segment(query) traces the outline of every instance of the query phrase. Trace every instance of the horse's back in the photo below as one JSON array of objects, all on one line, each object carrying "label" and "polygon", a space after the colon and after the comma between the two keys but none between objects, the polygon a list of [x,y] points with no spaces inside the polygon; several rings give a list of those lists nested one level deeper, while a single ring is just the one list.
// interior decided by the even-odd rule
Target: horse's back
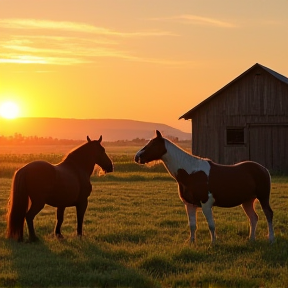
[{"label": "horse's back", "polygon": [[34,191],[41,189],[42,192],[51,190],[54,186],[56,181],[56,173],[54,165],[51,164],[45,161],[34,161],[30,163],[29,163],[20,169],[25,173],[25,180],[27,189],[33,194]]},{"label": "horse's back", "polygon": [[25,180],[27,191],[31,201],[40,201],[46,204],[57,207],[62,206],[74,206],[79,194],[79,181],[76,173],[66,165],[54,165],[49,163],[45,161],[34,161],[21,168],[25,174]]},{"label": "horse's back", "polygon": [[209,161],[210,166],[209,183],[209,188],[215,199],[215,206],[227,207],[231,207],[239,205],[254,198],[269,197],[270,193],[270,175],[267,169],[258,163],[251,161],[240,162],[234,165],[222,165]]},{"label": "horse's back", "polygon": [[53,192],[47,197],[47,201],[46,203],[52,206],[74,206],[76,203],[80,193],[80,182],[78,173],[72,168],[64,163],[54,166],[56,173],[56,181]]}]

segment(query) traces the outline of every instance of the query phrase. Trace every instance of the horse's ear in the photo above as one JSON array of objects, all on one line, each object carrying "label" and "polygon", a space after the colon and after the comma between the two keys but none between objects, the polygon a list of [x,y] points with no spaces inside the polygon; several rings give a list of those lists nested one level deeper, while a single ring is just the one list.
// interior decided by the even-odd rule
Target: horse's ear
[{"label": "horse's ear", "polygon": [[102,141],[102,134],[99,138],[98,142],[101,143]]},{"label": "horse's ear", "polygon": [[156,131],[156,135],[158,138],[162,138],[162,134],[157,130]]},{"label": "horse's ear", "polygon": [[89,136],[87,136],[87,141],[90,142],[91,142],[91,140]]}]

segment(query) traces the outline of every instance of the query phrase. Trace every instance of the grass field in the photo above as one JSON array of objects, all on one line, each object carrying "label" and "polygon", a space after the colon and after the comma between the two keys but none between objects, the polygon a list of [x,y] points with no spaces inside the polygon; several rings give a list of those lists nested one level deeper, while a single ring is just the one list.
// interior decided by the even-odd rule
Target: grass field
[{"label": "grass field", "polygon": [[6,223],[5,219],[6,207],[13,173],[16,168],[38,157],[57,163],[63,157],[59,154],[42,154],[0,155],[0,287],[149,287],[281,287],[288,287],[288,177],[273,177],[271,204],[274,211],[274,219],[276,242],[271,245],[267,239],[267,226],[265,217],[258,203],[256,207],[259,217],[259,221],[256,233],[257,239],[253,244],[248,242],[248,222],[244,213],[240,207],[228,209],[214,208],[218,242],[214,247],[209,247],[210,239],[207,224],[201,211],[198,212],[197,246],[191,245],[186,242],[189,235],[189,230],[184,207],[177,195],[177,185],[160,164],[149,168],[134,164],[130,152],[120,151],[111,153],[115,166],[115,172],[103,177],[92,176],[93,190],[84,221],[84,235],[81,240],[76,235],[76,217],[74,208],[66,208],[62,231],[66,239],[60,241],[54,238],[52,233],[55,219],[55,208],[47,206],[36,216],[35,223],[36,232],[40,239],[38,243],[16,243],[5,238]]}]

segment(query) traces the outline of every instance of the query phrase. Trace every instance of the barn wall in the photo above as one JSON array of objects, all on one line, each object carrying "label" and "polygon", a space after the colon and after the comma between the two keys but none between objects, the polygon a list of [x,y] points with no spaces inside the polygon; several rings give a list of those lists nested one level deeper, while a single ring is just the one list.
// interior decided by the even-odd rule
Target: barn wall
[{"label": "barn wall", "polygon": [[[248,73],[242,78],[233,83],[216,96],[194,112],[192,122],[192,153],[201,157],[206,157],[223,164],[231,164],[245,160],[257,160],[268,168],[279,171],[282,169],[287,170],[288,156],[286,151],[288,146],[287,137],[288,137],[287,128],[270,128],[275,125],[288,123],[288,85],[280,81],[263,69],[258,67]],[[237,127],[244,128],[245,136],[245,145],[231,146],[226,144],[226,139],[225,135],[227,127]],[[260,156],[253,150],[265,143],[269,142],[272,148],[264,148],[273,151],[266,153],[262,151]],[[275,138],[275,142],[271,143],[271,137]],[[259,125],[266,124],[266,127],[254,126]],[[278,153],[282,157],[275,157]],[[271,159],[273,154],[273,162]]]},{"label": "barn wall", "polygon": [[[276,172],[283,172],[288,173],[288,124],[286,125],[281,125],[277,126],[273,125],[262,126],[254,125],[249,128],[249,152],[250,158],[259,163],[267,167]],[[266,141],[262,141],[263,138]],[[261,143],[261,145],[258,144]]]}]

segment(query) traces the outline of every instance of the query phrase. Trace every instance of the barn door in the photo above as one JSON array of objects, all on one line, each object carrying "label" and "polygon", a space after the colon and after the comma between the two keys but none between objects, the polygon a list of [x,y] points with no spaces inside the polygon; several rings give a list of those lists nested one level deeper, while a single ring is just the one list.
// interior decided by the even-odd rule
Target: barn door
[{"label": "barn door", "polygon": [[261,126],[249,126],[249,156],[250,160],[255,161],[261,164],[270,170],[276,172],[282,172],[288,173],[288,125],[276,126],[269,125]]}]

